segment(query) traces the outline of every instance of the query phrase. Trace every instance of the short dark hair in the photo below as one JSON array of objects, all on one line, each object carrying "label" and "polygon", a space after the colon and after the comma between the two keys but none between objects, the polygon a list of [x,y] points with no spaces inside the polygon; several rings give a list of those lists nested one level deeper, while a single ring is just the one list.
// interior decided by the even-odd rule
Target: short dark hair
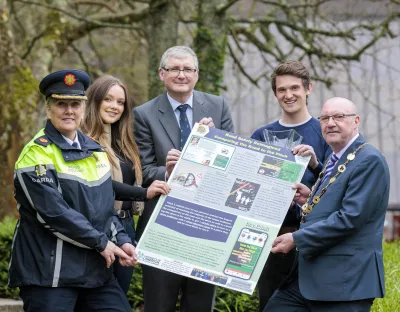
[{"label": "short dark hair", "polygon": [[297,77],[302,79],[303,85],[306,90],[308,90],[311,81],[310,78],[308,70],[305,67],[301,62],[297,61],[286,61],[281,63],[276,67],[271,75],[271,86],[274,93],[276,96],[276,77],[278,76],[289,75]]}]

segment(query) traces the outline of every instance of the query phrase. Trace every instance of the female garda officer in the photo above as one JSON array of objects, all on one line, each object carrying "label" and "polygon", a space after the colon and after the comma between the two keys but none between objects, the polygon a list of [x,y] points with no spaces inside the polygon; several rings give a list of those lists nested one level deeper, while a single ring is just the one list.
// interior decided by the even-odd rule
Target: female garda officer
[{"label": "female garda officer", "polygon": [[111,265],[118,255],[121,265],[131,266],[137,264],[134,249],[118,218],[113,212],[114,201],[109,161],[101,146],[77,130],[83,116],[86,90],[90,82],[89,76],[81,70],[68,69],[55,72],[44,78],[39,85],[40,91],[47,98],[47,123],[24,148],[15,165],[15,197],[18,203],[20,218],[15,231],[9,270],[9,287],[20,286],[20,295],[24,302],[24,311],[132,311],[124,294],[113,276]]}]

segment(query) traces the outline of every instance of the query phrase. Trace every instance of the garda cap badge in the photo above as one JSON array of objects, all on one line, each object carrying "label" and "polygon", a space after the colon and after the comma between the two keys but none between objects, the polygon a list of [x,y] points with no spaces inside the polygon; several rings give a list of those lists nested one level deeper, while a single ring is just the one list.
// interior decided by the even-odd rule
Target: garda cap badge
[{"label": "garda cap badge", "polygon": [[69,86],[73,86],[75,84],[76,80],[76,78],[74,74],[70,73],[69,73],[64,76],[64,83]]},{"label": "garda cap badge", "polygon": [[45,175],[47,170],[46,171],[46,166],[44,165],[36,165],[35,167],[35,171],[37,175],[37,176],[41,176]]}]

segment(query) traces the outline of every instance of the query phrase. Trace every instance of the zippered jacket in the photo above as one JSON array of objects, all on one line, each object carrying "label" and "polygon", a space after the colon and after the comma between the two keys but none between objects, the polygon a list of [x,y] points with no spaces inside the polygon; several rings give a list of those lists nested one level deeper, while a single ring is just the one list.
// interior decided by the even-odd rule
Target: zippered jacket
[{"label": "zippered jacket", "polygon": [[103,148],[81,132],[77,133],[81,148],[71,147],[48,120],[46,127],[38,132],[34,138],[25,146],[15,165],[14,184],[20,218],[15,231],[9,270],[9,287],[35,285],[51,287],[79,287],[90,288],[102,286],[113,279],[112,268],[107,269],[105,259],[98,253],[104,250],[109,240],[120,246],[126,243],[131,243],[113,209],[114,197],[109,162]]}]

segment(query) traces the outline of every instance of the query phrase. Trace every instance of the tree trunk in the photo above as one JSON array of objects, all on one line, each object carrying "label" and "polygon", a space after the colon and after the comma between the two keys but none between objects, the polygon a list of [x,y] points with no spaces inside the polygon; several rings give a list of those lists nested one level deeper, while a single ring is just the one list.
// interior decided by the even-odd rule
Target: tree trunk
[{"label": "tree trunk", "polygon": [[12,214],[16,214],[16,205],[13,195],[13,181],[14,165],[17,159],[27,137],[31,135],[30,130],[32,125],[36,119],[35,112],[36,105],[34,99],[36,95],[37,82],[34,79],[30,70],[26,69],[15,52],[13,41],[13,35],[9,18],[9,12],[6,0],[0,0],[0,97],[2,100],[0,107],[1,112],[0,117],[0,219],[6,215]]},{"label": "tree trunk", "polygon": [[178,33],[179,10],[175,7],[174,2],[176,5],[179,1],[165,0],[152,0],[150,3],[150,13],[148,33],[147,36],[148,40],[149,62],[148,81],[149,79],[149,91],[148,98],[150,99],[155,97],[164,91],[164,88],[158,77],[158,71],[160,59],[163,53],[170,47],[177,45]]},{"label": "tree trunk", "polygon": [[223,78],[223,71],[226,54],[226,50],[228,27],[227,23],[225,20],[225,13],[218,13],[216,9],[216,0],[198,0],[198,26],[194,40],[194,49],[198,56],[199,60],[200,74],[200,78],[195,89],[215,94],[219,94],[222,86]]}]

